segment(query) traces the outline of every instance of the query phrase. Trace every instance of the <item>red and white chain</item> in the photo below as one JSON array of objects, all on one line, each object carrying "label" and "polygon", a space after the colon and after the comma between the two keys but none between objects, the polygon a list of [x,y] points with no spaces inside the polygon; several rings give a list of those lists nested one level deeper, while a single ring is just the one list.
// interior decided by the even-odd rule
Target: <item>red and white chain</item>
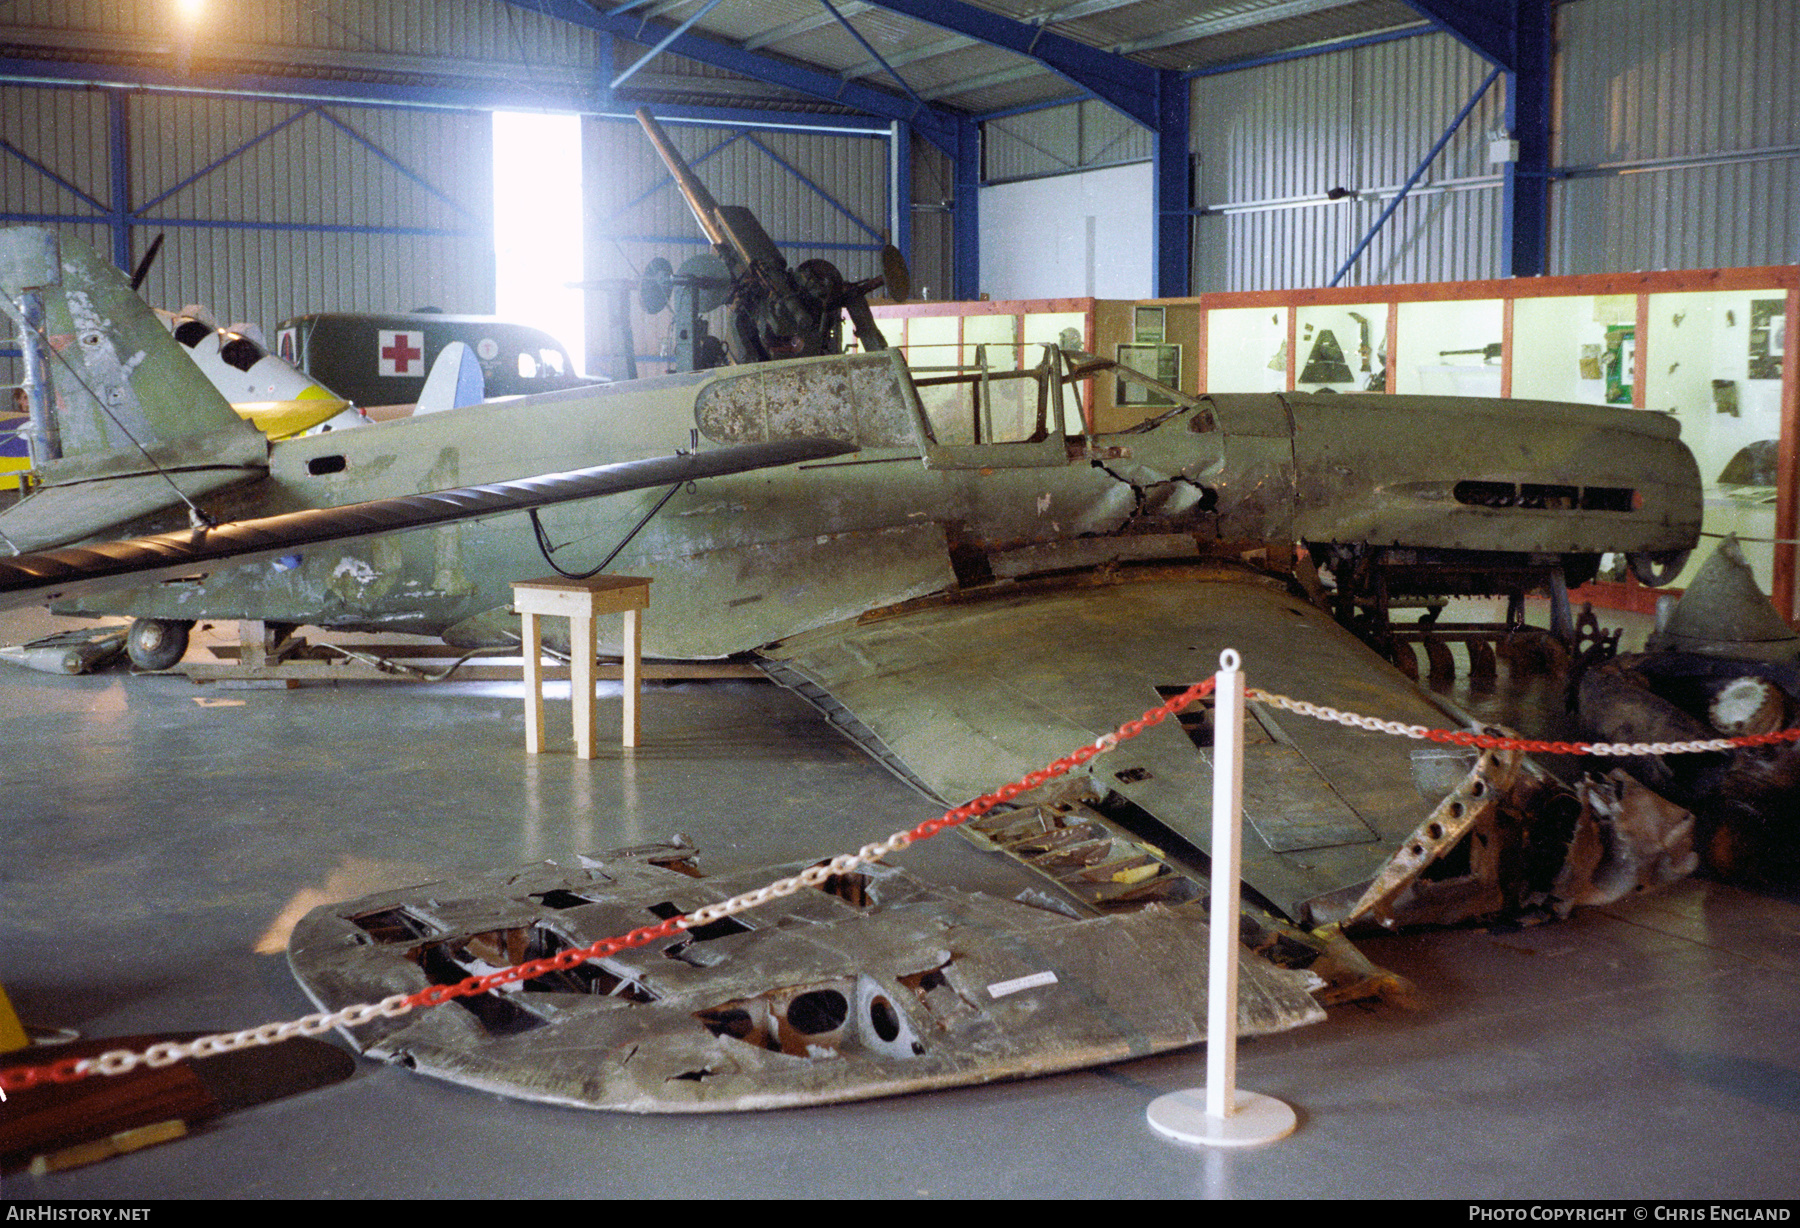
[{"label": "red and white chain", "polygon": [[1536,753],[1612,756],[1666,755],[1729,751],[1742,748],[1800,741],[1800,727],[1766,733],[1703,740],[1654,743],[1591,743],[1512,738],[1463,730],[1448,730],[1363,716],[1273,693],[1247,688],[1245,697],[1319,720],[1402,737],[1488,749],[1505,749]]}]

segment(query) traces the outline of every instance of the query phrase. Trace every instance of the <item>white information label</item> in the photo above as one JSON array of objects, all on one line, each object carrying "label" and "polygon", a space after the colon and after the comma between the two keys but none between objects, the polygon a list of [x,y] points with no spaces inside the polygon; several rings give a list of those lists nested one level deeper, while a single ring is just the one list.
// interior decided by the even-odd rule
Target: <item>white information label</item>
[{"label": "white information label", "polygon": [[987,990],[992,998],[999,999],[1029,989],[1057,983],[1058,979],[1054,971],[1045,971],[988,985]]}]

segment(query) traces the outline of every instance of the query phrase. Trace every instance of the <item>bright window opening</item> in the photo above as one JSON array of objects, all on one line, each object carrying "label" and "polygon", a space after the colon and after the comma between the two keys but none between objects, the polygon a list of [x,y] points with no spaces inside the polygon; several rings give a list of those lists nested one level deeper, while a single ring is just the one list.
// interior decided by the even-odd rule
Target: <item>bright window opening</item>
[{"label": "bright window opening", "polygon": [[584,292],[568,287],[583,277],[581,129],[579,116],[496,112],[493,117],[494,215],[497,313],[501,318],[538,327],[556,337],[584,368]]}]

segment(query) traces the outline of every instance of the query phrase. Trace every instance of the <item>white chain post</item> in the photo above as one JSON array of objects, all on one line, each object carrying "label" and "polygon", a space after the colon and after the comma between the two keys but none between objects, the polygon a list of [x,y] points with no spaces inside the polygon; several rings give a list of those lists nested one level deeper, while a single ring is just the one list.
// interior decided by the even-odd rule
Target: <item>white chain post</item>
[{"label": "white chain post", "polygon": [[1224,1147],[1245,1147],[1271,1142],[1293,1133],[1297,1120],[1293,1109],[1282,1101],[1236,1088],[1236,1063],[1242,821],[1243,739],[1245,687],[1236,650],[1223,651],[1215,681],[1210,915],[1207,1064],[1207,1087],[1170,1093],[1152,1100],[1146,1114],[1149,1124],[1161,1134],[1182,1142]]}]

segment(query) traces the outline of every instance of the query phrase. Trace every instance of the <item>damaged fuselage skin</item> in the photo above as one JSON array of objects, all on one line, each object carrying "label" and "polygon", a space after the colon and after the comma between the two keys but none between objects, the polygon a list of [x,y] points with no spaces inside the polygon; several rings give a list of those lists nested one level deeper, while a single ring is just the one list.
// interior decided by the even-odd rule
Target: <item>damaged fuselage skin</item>
[{"label": "damaged fuselage skin", "polygon": [[[1578,406],[1405,397],[1255,394],[1208,396],[1152,425],[1113,435],[1065,435],[1064,389],[1054,368],[955,386],[1018,384],[1040,407],[1005,440],[975,443],[961,402],[929,418],[903,361],[892,352],[765,364],[508,401],[269,446],[267,471],[201,501],[216,520],[236,520],[523,477],[713,445],[824,437],[855,443],[855,455],[712,481],[678,493],[621,551],[610,569],[655,577],[658,612],[645,626],[646,653],[671,658],[725,657],[880,607],[979,584],[1127,562],[1252,557],[1280,562],[1293,543],[1355,546],[1510,557],[1670,551],[1692,543],[1700,518],[1698,475],[1671,418]],[[250,618],[349,629],[437,633],[459,643],[504,642],[491,621],[507,610],[512,582],[547,570],[527,520],[509,517],[302,551],[285,558],[65,603],[68,611],[186,619]],[[560,565],[590,565],[625,537],[661,492],[549,509],[541,518]],[[1548,505],[1482,506],[1462,492],[1504,484],[1566,491]],[[118,527],[120,537],[174,526],[168,515]]]}]

